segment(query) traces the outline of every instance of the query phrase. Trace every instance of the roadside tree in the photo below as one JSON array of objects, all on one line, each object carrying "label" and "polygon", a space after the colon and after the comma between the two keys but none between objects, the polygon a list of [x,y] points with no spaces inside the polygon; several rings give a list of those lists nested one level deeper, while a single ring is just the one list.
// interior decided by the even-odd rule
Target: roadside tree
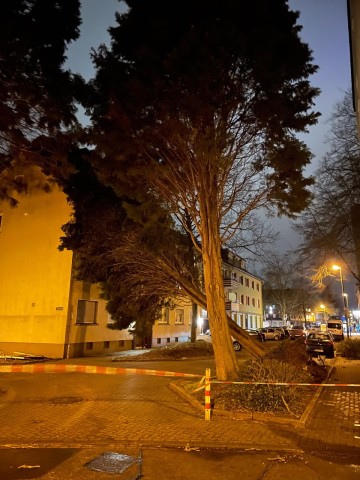
[{"label": "roadside tree", "polygon": [[322,160],[315,176],[314,195],[313,201],[300,217],[300,222],[296,227],[304,239],[300,249],[303,260],[310,267],[317,271],[315,277],[315,283],[325,277],[332,274],[330,262],[346,265],[346,269],[359,283],[360,279],[360,143],[358,135],[356,120],[356,115],[353,108],[351,91],[347,91],[342,101],[336,104],[331,119],[331,125],[328,137],[329,150]]},{"label": "roadside tree", "polygon": [[298,14],[289,10],[286,0],[251,2],[228,0],[220,4],[201,0],[174,2],[128,0],[128,12],[117,15],[117,27],[110,27],[111,49],[101,46],[94,57],[97,72],[92,84],[94,91],[87,105],[92,122],[87,141],[95,147],[94,163],[102,180],[119,188],[125,183],[139,185],[163,202],[186,231],[186,217],[190,216],[200,241],[187,229],[202,259],[207,310],[211,328],[218,379],[227,380],[237,377],[237,367],[226,313],[222,274],[221,249],[232,237],[250,212],[271,202],[281,213],[292,215],[301,211],[308,203],[311,180],[303,178],[303,170],[312,157],[305,145],[294,136],[316,122],[317,114],[311,111],[317,90],[309,85],[308,77],[316,71],[309,49],[299,38]]}]

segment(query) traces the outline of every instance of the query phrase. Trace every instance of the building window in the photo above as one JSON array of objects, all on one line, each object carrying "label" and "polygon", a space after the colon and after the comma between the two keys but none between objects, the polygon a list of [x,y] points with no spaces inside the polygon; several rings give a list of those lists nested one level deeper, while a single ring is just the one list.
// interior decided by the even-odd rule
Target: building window
[{"label": "building window", "polygon": [[157,338],[157,344],[160,345],[161,343],[161,338]]},{"label": "building window", "polygon": [[237,293],[235,292],[229,292],[228,295],[228,301],[232,302],[236,302],[237,300]]},{"label": "building window", "polygon": [[120,348],[121,347],[124,347],[125,343],[124,340],[119,340],[118,344]]},{"label": "building window", "polygon": [[261,300],[257,299],[257,307],[260,308],[260,301]]},{"label": "building window", "polygon": [[248,296],[246,296],[246,305],[249,306],[250,304],[250,297]]},{"label": "building window", "polygon": [[252,285],[252,289],[256,288],[255,287],[255,283],[253,280],[251,284]]},{"label": "building window", "polygon": [[184,324],[184,310],[182,309],[176,309],[175,312],[175,324]]},{"label": "building window", "polygon": [[93,342],[86,342],[86,350],[93,350]]},{"label": "building window", "polygon": [[240,298],[240,303],[243,304],[244,304],[244,295],[242,294]]},{"label": "building window", "polygon": [[245,280],[245,286],[248,287],[249,287],[249,280],[247,277]]},{"label": "building window", "polygon": [[175,342],[178,342],[179,341],[178,337],[175,337]]},{"label": "building window", "polygon": [[104,349],[106,349],[110,348],[110,341],[104,341]]},{"label": "building window", "polygon": [[158,320],[158,324],[169,324],[169,308],[164,308],[162,314],[161,318]]},{"label": "building window", "polygon": [[240,278],[240,282],[243,286],[244,282],[244,278],[241,274]]},{"label": "building window", "polygon": [[259,291],[259,283],[257,283],[256,286],[257,291]]},{"label": "building window", "polygon": [[255,298],[252,298],[252,306],[255,307]]},{"label": "building window", "polygon": [[168,338],[166,339],[167,343],[170,343],[170,338]]},{"label": "building window", "polygon": [[98,303],[97,301],[83,300],[78,300],[77,307],[77,314],[76,323],[81,324],[95,324],[97,320]]}]

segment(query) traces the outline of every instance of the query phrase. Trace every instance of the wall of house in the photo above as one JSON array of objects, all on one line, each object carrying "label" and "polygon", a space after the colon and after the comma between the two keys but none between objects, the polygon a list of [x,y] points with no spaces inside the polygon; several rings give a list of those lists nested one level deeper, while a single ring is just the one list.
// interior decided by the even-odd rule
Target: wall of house
[{"label": "wall of house", "polygon": [[247,329],[258,329],[263,327],[263,313],[262,290],[262,282],[259,278],[244,270],[225,263],[223,265],[224,285],[226,298],[227,312],[230,317],[242,328]]},{"label": "wall of house", "polygon": [[190,301],[179,301],[175,309],[165,309],[163,310],[161,319],[155,321],[153,328],[152,347],[161,347],[179,342],[189,341],[191,334],[192,312],[192,306]]},{"label": "wall of house", "polygon": [[0,322],[1,329],[0,340],[0,350],[11,355],[14,351],[54,357],[62,357],[67,314],[72,254],[67,251],[62,252],[58,251],[59,239],[62,233],[60,226],[69,220],[70,209],[66,202],[65,197],[57,188],[50,194],[38,190],[19,197],[19,204],[17,208],[12,208],[7,204],[1,204],[0,209],[2,216],[0,239]]},{"label": "wall of house", "polygon": [[[18,352],[52,358],[87,356],[124,350],[132,348],[132,336],[126,331],[112,330],[106,327],[111,320],[105,308],[105,301],[100,300],[97,286],[90,286],[82,282],[71,282],[72,251],[59,251],[60,238],[63,234],[61,226],[69,221],[71,213],[65,195],[55,186],[52,192],[48,193],[38,190],[32,190],[26,195],[19,196],[18,208],[12,208],[5,203],[0,206],[1,223],[0,244],[0,351],[7,355],[14,355]],[[92,324],[78,321],[78,300],[92,300],[96,302],[96,321]]]},{"label": "wall of house", "polygon": [[[70,310],[66,344],[67,348],[66,356],[70,358],[74,357],[91,356],[106,354],[132,349],[133,347],[133,336],[129,334],[127,329],[123,330],[115,330],[107,327],[113,322],[106,309],[106,302],[100,298],[100,291],[97,285],[86,282],[73,281],[71,291]],[[84,305],[91,306],[84,319]]]}]

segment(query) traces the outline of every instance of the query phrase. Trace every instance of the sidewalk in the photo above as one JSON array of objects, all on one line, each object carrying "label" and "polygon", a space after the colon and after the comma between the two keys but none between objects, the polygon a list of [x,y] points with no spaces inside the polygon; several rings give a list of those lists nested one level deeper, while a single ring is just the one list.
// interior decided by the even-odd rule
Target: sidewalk
[{"label": "sidewalk", "polygon": [[[38,446],[47,445],[77,447],[88,444],[109,445],[218,448],[235,449],[251,448],[288,451],[300,449],[313,451],[360,452],[360,387],[320,387],[321,392],[308,415],[304,428],[297,428],[291,425],[275,423],[269,414],[268,420],[235,419],[230,417],[213,416],[209,422],[204,419],[204,412],[197,410],[185,399],[172,391],[168,386],[176,379],[136,375],[92,375],[80,373],[61,374],[45,373],[37,374],[20,374],[22,379],[21,390],[12,395],[22,400],[11,401],[11,389],[9,387],[10,397],[0,404],[4,411],[0,433],[0,445],[17,444]],[[337,357],[333,362],[333,369],[327,383],[346,384],[360,384],[360,360],[347,360]],[[1,374],[2,386],[11,385],[10,374]],[[46,376],[46,394],[40,394]],[[186,369],[185,363],[179,363],[179,369]],[[92,365],[96,365],[95,358]]]},{"label": "sidewalk", "polygon": [[[101,474],[89,471],[85,464],[107,452],[116,452],[137,457],[141,454],[143,467],[149,468],[150,464],[155,472],[163,458],[176,459],[175,471],[181,471],[182,465],[191,456],[216,450],[223,456],[227,450],[232,455],[266,452],[265,459],[278,458],[279,454],[293,458],[305,455],[331,455],[331,459],[345,455],[360,459],[360,387],[322,387],[305,424],[305,428],[298,428],[269,421],[245,420],[214,416],[210,421],[206,421],[203,414],[169,388],[172,378],[135,375],[120,376],[106,375],[91,375],[83,373],[63,374],[16,374],[0,373],[0,386],[8,389],[8,393],[0,399],[2,422],[0,433],[0,451],[16,452],[16,456],[29,454],[21,463],[26,463],[43,465],[51,455],[58,460],[46,477],[28,476],[11,478],[39,478],[49,480],[81,478],[86,479],[109,478],[109,473]],[[347,360],[338,357],[330,361],[334,367],[327,383],[360,385],[360,360]],[[190,368],[190,364],[179,362],[180,372]],[[174,472],[165,478],[174,480]],[[98,364],[103,365],[105,359],[98,359]],[[95,358],[92,365],[97,363]]]}]

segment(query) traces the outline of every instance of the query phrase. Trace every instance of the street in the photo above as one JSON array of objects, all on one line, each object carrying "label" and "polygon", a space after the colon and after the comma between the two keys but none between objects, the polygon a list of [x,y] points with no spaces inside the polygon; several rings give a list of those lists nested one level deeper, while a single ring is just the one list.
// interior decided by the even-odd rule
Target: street
[{"label": "street", "polygon": [[[322,415],[326,415],[326,404],[313,419],[313,426],[323,425],[323,432],[319,437],[309,428],[303,430],[270,422],[246,421],[217,417],[206,423],[202,414],[168,388],[175,378],[146,375],[111,375],[76,373],[0,373],[0,406],[1,412],[0,447],[0,480],[29,479],[56,480],[134,479],[139,478],[173,480],[214,478],[255,480],[293,479],[356,480],[360,474],[359,448],[340,448],[325,441],[330,438],[329,431],[357,444],[358,428],[348,410],[343,420],[338,413],[333,417],[338,423],[337,428],[322,419]],[[113,362],[105,358],[91,359],[87,358],[62,362],[164,371],[202,374],[206,368],[214,368],[212,359],[157,362]],[[344,401],[344,395],[350,396],[358,416],[358,391],[341,394],[339,398]],[[331,410],[335,411],[332,396],[329,400],[325,399]]]}]

